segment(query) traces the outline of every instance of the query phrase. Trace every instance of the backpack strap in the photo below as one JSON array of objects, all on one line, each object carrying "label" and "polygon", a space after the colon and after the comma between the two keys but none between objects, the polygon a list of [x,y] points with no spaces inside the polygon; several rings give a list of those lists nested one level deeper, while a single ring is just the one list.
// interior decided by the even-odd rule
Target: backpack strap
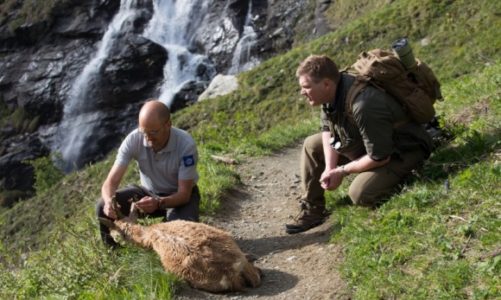
[{"label": "backpack strap", "polygon": [[369,83],[370,78],[369,78],[365,76],[356,75],[353,83],[349,89],[346,96],[345,105],[345,111],[347,116],[351,119],[353,119],[353,103],[358,95],[362,92],[361,91],[367,87]]}]

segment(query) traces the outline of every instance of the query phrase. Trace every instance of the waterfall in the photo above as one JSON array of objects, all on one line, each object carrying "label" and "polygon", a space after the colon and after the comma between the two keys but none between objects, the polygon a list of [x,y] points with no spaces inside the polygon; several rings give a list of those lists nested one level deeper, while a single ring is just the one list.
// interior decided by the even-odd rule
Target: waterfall
[{"label": "waterfall", "polygon": [[[100,90],[93,89],[94,83],[99,82],[102,67],[114,47],[118,47],[116,40],[128,32],[132,31],[142,0],[121,0],[119,11],[113,18],[101,40],[98,44],[98,49],[91,59],[74,81],[64,108],[62,121],[59,125],[51,151],[61,153],[64,165],[60,166],[66,171],[70,171],[80,167],[86,162],[85,155],[100,147],[96,141],[90,139],[95,130],[101,130],[96,127],[100,122],[103,115],[99,110],[96,99],[100,96],[94,94]],[[153,15],[142,34],[146,38],[165,48],[168,57],[163,69],[163,81],[157,98],[170,107],[175,97],[182,88],[192,83],[207,82],[216,72],[214,67],[208,60],[206,55],[193,52],[194,47],[193,42],[196,32],[203,26],[204,18],[208,12],[208,6],[211,1],[203,0],[153,0]],[[252,8],[249,0],[249,7],[241,37],[234,51],[231,70],[233,74],[249,69],[259,63],[255,58],[251,57],[250,50],[255,44],[256,34],[252,26]]]},{"label": "waterfall", "polygon": [[124,31],[123,27],[131,24],[126,23],[137,14],[134,8],[137,0],[121,0],[119,11],[114,17],[109,25],[98,46],[98,49],[95,55],[84,68],[73,83],[68,98],[64,107],[62,122],[59,126],[55,143],[53,146],[54,150],[61,153],[63,161],[65,165],[61,167],[66,171],[70,171],[78,167],[82,147],[84,146],[99,117],[99,112],[93,110],[93,101],[87,97],[92,80],[96,80],[100,69],[118,35]]},{"label": "waterfall", "polygon": [[154,10],[154,14],[143,34],[147,38],[164,47],[168,53],[168,59],[164,69],[164,77],[160,93],[159,99],[170,107],[174,96],[187,82],[195,80],[197,76],[197,69],[200,65],[205,64],[206,56],[204,55],[193,53],[188,49],[192,35],[199,26],[207,10],[207,3],[210,1],[200,0],[186,0],[182,1],[170,0],[157,0],[153,2]]},{"label": "waterfall", "polygon": [[249,5],[246,16],[241,37],[238,42],[233,53],[232,62],[231,66],[228,71],[228,74],[235,74],[252,69],[254,67],[259,64],[259,60],[256,58],[251,56],[251,51],[256,43],[257,35],[252,25],[252,1],[249,0]]}]

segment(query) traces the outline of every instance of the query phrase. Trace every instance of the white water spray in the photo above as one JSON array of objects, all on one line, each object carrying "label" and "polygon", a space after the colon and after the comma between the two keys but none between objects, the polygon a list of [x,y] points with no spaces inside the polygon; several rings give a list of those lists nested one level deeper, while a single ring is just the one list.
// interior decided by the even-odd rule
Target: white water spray
[{"label": "white water spray", "polygon": [[147,38],[164,47],[168,53],[168,59],[164,68],[164,77],[159,99],[170,107],[174,96],[183,86],[187,82],[196,79],[196,69],[206,58],[206,56],[193,53],[188,50],[192,32],[191,28],[197,28],[207,10],[207,1],[201,0],[186,0],[182,1],[170,0],[158,0],[153,2],[154,8],[154,14],[143,35]]},{"label": "white water spray", "polygon": [[232,62],[230,69],[228,70],[228,74],[236,74],[240,72],[246,71],[251,69],[259,64],[259,60],[256,58],[251,56],[251,51],[255,45],[257,39],[257,35],[252,25],[252,1],[249,1],[249,5],[243,29],[242,35],[237,44],[233,53]]},{"label": "white water spray", "polygon": [[87,139],[94,128],[99,116],[99,112],[92,111],[93,106],[92,99],[87,99],[91,81],[96,78],[103,63],[111,49],[115,40],[120,33],[124,31],[124,24],[135,16],[136,12],[134,8],[137,0],[121,0],[119,12],[115,16],[109,25],[99,44],[97,52],[73,83],[69,96],[64,108],[62,121],[59,127],[58,134],[54,148],[61,153],[63,161],[67,164],[64,168],[67,171],[74,169],[77,162],[80,157],[82,148],[87,141]]}]

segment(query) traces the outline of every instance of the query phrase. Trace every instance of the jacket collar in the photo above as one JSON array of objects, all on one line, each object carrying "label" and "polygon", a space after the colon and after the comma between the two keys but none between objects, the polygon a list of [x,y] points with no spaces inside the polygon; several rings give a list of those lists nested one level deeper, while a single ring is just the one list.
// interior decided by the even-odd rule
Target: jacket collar
[{"label": "jacket collar", "polygon": [[355,79],[354,76],[348,74],[344,72],[341,72],[341,76],[336,89],[336,94],[333,100],[327,104],[323,104],[323,109],[330,114],[343,113],[345,108],[345,102],[347,94],[349,90]]}]

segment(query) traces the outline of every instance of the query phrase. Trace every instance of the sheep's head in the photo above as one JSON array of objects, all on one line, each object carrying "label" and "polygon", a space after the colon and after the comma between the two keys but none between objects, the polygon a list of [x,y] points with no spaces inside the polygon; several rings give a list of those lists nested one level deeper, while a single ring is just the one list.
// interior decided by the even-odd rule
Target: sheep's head
[{"label": "sheep's head", "polygon": [[126,238],[126,234],[122,228],[123,226],[123,221],[119,220],[113,220],[106,218],[99,217],[99,222],[109,228],[110,234],[114,241],[122,245],[125,243]]},{"label": "sheep's head", "polygon": [[115,195],[112,199],[112,207],[117,217],[117,220],[113,220],[106,218],[99,217],[99,222],[109,228],[111,237],[119,244],[123,244],[126,240],[127,230],[131,224],[136,224],[139,211],[135,203],[132,203],[131,208],[129,216],[125,217],[122,212],[121,214],[120,206],[116,200]]}]

